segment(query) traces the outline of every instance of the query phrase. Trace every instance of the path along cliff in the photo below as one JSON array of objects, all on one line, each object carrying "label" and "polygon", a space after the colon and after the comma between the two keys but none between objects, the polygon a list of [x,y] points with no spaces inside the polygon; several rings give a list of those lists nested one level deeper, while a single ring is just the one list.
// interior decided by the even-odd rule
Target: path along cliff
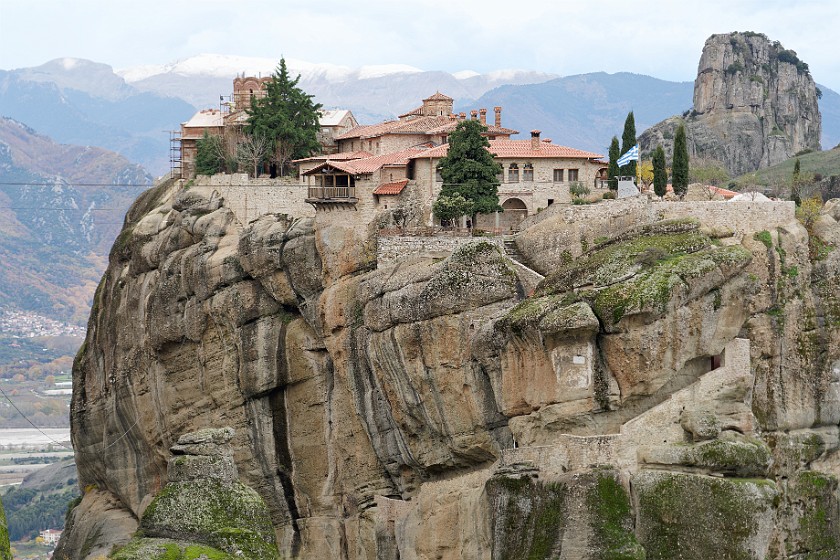
[{"label": "path along cliff", "polygon": [[[224,426],[237,478],[264,500],[280,557],[306,559],[713,558],[840,558],[840,512],[838,508],[840,385],[840,204],[831,200],[809,232],[796,220],[790,203],[667,203],[608,201],[585,208],[557,208],[517,236],[518,250],[530,267],[546,277],[529,296],[508,259],[496,245],[478,240],[441,259],[410,258],[377,268],[375,232],[352,222],[352,210],[335,210],[304,219],[271,213],[243,225],[221,199],[168,182],[145,193],[130,210],[96,295],[86,339],[73,367],[72,434],[84,498],[74,510],[55,557],[78,559],[116,554],[160,510],[149,507],[170,483],[168,467],[182,435]],[[188,537],[214,547],[220,538],[197,532]]]}]

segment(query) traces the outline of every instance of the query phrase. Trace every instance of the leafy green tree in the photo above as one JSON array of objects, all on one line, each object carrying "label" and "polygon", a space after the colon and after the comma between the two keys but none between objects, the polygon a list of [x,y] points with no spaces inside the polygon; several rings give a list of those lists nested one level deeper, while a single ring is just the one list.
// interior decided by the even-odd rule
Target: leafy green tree
[{"label": "leafy green tree", "polygon": [[206,130],[203,137],[196,142],[197,153],[195,163],[196,174],[201,175],[212,175],[222,172],[225,167],[225,158],[221,138],[215,135],[210,136]]},{"label": "leafy green tree", "polygon": [[667,188],[667,173],[665,153],[661,145],[658,145],[654,152],[652,161],[653,167],[653,178],[654,192],[657,196],[662,197],[666,194]]},{"label": "leafy green tree", "polygon": [[591,191],[586,185],[579,181],[575,181],[570,184],[569,189],[570,193],[574,199],[582,199],[588,195]]},{"label": "leafy green tree", "polygon": [[433,205],[433,211],[436,216],[445,223],[451,223],[460,217],[469,213],[471,205],[460,193],[455,192],[450,195],[441,194],[436,200]]},{"label": "leafy green tree", "polygon": [[617,177],[619,176],[620,172],[617,162],[620,156],[620,150],[618,138],[615,135],[612,139],[609,151],[608,183],[611,190],[618,190],[618,182]]},{"label": "leafy green tree", "polygon": [[[622,156],[637,144],[635,124],[633,111],[630,111],[627,116],[625,121],[623,134],[622,135],[622,144],[620,154]],[[621,175],[636,177],[636,171],[637,161],[633,160],[626,165],[621,167]]]},{"label": "leafy green tree", "polygon": [[269,159],[278,165],[282,174],[289,161],[310,156],[320,150],[321,146],[317,139],[317,133],[319,129],[319,111],[322,105],[313,101],[313,96],[306,93],[297,86],[300,79],[300,75],[292,79],[287,68],[285,60],[282,57],[270,81],[265,84],[266,95],[254,100],[251,107],[246,110],[249,116],[245,132],[251,136],[267,138],[269,145]]},{"label": "leafy green tree", "polygon": [[726,183],[730,180],[730,175],[723,165],[719,161],[708,159],[695,159],[692,163],[689,175],[690,182],[695,183],[702,183],[705,185],[712,185],[716,187]]},{"label": "leafy green tree", "polygon": [[688,188],[689,174],[689,158],[687,149],[686,134],[684,125],[680,124],[676,131],[674,142],[674,149],[672,171],[672,183],[675,194],[682,198],[686,193]]},{"label": "leafy green tree", "polygon": [[504,210],[499,206],[498,191],[499,181],[497,176],[501,171],[501,167],[495,160],[493,155],[488,149],[490,145],[486,137],[481,134],[487,128],[476,120],[460,121],[450,136],[447,156],[441,159],[439,167],[443,182],[438,200],[458,194],[468,202],[463,215],[471,215],[474,223],[476,214],[487,214]]}]

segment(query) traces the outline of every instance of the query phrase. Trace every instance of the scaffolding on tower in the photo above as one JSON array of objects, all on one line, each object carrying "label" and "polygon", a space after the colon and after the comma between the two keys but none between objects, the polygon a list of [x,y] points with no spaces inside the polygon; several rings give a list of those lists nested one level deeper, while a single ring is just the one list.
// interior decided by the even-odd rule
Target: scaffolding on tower
[{"label": "scaffolding on tower", "polygon": [[182,176],[181,135],[180,130],[169,130],[170,140],[170,173],[173,178],[183,178]]}]

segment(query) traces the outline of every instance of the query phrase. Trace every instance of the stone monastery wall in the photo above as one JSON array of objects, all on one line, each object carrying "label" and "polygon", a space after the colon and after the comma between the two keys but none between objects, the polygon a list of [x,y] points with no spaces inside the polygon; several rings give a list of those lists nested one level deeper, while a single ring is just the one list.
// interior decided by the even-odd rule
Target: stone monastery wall
[{"label": "stone monastery wall", "polygon": [[208,197],[215,191],[225,200],[226,206],[230,208],[241,224],[246,225],[260,216],[269,213],[284,213],[299,217],[311,217],[315,215],[315,210],[311,205],[304,202],[308,192],[307,187],[294,178],[249,178],[247,174],[219,174],[211,177],[199,176],[191,188]]}]

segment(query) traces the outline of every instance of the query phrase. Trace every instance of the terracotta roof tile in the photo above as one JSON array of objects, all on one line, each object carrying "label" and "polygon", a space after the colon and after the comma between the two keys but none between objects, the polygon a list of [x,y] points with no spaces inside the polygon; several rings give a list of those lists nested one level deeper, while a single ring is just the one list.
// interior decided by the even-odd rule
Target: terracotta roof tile
[{"label": "terracotta roof tile", "polygon": [[380,184],[373,192],[374,195],[396,195],[400,194],[409,181],[408,179],[403,179],[403,180],[392,182]]},{"label": "terracotta roof tile", "polygon": [[422,113],[423,105],[412,110],[398,116],[401,119],[405,117],[412,116],[418,116],[422,115]]},{"label": "terracotta roof tile", "polygon": [[333,160],[328,160],[306,172],[305,175],[310,175],[319,172],[322,168],[331,167],[352,174],[370,174],[380,169],[385,166],[403,166],[407,165],[410,158],[415,155],[422,153],[427,150],[416,148],[411,148],[406,150],[360,159],[356,159],[343,161]]},{"label": "terracotta roof tile", "polygon": [[[459,121],[455,120],[449,120],[451,121],[437,128],[429,130],[427,134],[448,134],[455,130]],[[518,134],[519,131],[502,127],[497,127],[494,125],[484,125],[488,128],[485,134],[490,135],[509,135]]]},{"label": "terracotta roof tile", "polygon": [[387,134],[399,134],[428,133],[428,131],[441,127],[450,121],[449,116],[422,116],[415,118],[403,121],[398,120],[388,121],[374,125],[364,125],[356,127],[345,133],[336,137],[336,140],[341,140],[357,138],[371,138],[381,136]]},{"label": "terracotta roof tile", "polygon": [[439,92],[436,92],[436,93],[425,99],[422,101],[453,101],[453,98]]},{"label": "terracotta roof tile", "polygon": [[[604,157],[601,155],[572,148],[553,144],[541,143],[539,149],[532,149],[530,140],[490,140],[490,151],[498,158],[519,158],[523,159],[536,158],[553,158],[598,159]],[[449,144],[444,144],[412,157],[415,158],[443,158],[447,153]]]},{"label": "terracotta roof tile", "polygon": [[298,163],[310,161],[344,161],[356,159],[360,159],[372,157],[372,153],[365,151],[354,151],[352,152],[342,152],[331,154],[323,154],[301,159],[293,160],[292,163]]}]

